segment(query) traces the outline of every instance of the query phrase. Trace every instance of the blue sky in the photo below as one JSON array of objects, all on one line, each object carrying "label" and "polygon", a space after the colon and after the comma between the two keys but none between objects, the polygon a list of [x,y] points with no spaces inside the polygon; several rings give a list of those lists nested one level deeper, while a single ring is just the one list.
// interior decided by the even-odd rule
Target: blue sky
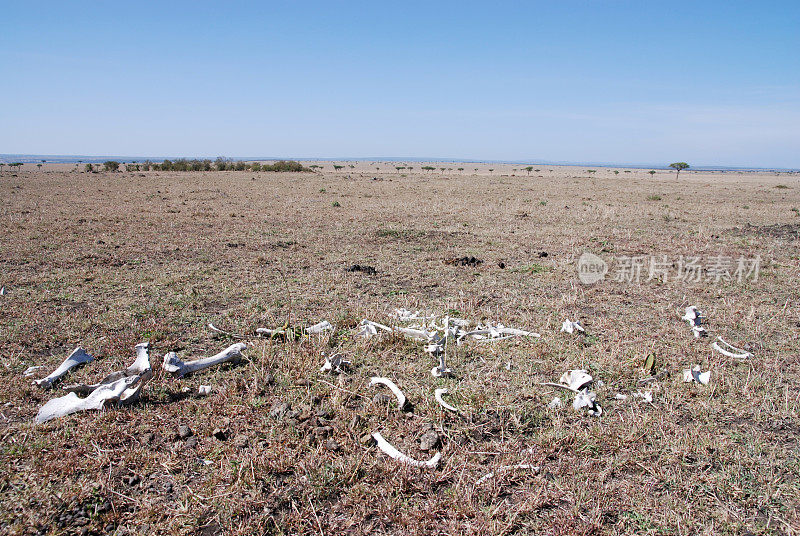
[{"label": "blue sky", "polygon": [[699,165],[800,167],[800,2],[563,1],[533,2],[372,2],[5,2],[0,40],[0,153],[116,155],[342,157],[434,157],[484,160],[661,163],[682,160]]}]

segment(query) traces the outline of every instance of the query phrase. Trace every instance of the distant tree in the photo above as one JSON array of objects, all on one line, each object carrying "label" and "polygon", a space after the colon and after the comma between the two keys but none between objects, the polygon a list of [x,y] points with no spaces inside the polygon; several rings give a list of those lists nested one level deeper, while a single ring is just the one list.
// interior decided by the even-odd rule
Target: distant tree
[{"label": "distant tree", "polygon": [[406,169],[406,167],[404,166],[395,166],[396,169],[398,173],[402,170]]},{"label": "distant tree", "polygon": [[533,172],[533,166],[527,166],[525,169],[528,174],[529,176],[532,170]]},{"label": "distant tree", "polygon": [[489,169],[490,174],[493,173],[494,169]]},{"label": "distant tree", "polygon": [[215,162],[215,166],[218,171],[224,171],[228,169],[229,169],[229,159],[223,156],[218,156]]},{"label": "distant tree", "polygon": [[107,161],[103,164],[105,172],[106,171],[116,171],[120,168],[120,163],[116,161]]},{"label": "distant tree", "polygon": [[463,167],[459,167],[458,170],[459,172],[463,172],[464,170],[464,168]]},{"label": "distant tree", "polygon": [[650,170],[648,173],[652,176],[656,174],[656,171],[654,170]]},{"label": "distant tree", "polygon": [[619,170],[614,170],[614,174],[617,175],[619,174]]},{"label": "distant tree", "polygon": [[440,170],[442,173],[443,175],[443,173],[446,169],[447,168],[441,167]]},{"label": "distant tree", "polygon": [[256,162],[251,165],[251,170],[255,172],[261,171],[261,164],[257,162]]},{"label": "distant tree", "polygon": [[247,165],[243,162],[241,161],[237,161],[234,165],[234,170],[237,171],[243,171],[247,169]]},{"label": "distant tree", "polygon": [[431,166],[424,166],[421,168],[425,171],[432,171],[436,169],[435,167]]},{"label": "distant tree", "polygon": [[676,180],[679,176],[680,171],[689,168],[690,166],[688,163],[684,162],[674,162],[676,163],[672,163],[668,166],[676,170]]},{"label": "distant tree", "polygon": [[94,168],[92,164],[91,163],[87,163],[84,168],[85,172],[94,172]]},{"label": "distant tree", "polygon": [[335,171],[338,171],[344,168],[344,166],[342,165],[333,165]]},{"label": "distant tree", "polygon": [[37,168],[41,169],[42,165],[43,164],[39,163],[37,164]]}]

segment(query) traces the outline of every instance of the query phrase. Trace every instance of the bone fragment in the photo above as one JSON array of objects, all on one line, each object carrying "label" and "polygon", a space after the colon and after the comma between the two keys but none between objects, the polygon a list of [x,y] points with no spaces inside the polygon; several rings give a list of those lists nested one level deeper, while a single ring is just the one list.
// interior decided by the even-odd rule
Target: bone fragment
[{"label": "bone fragment", "polygon": [[585,332],[585,330],[582,326],[579,321],[571,321],[567,318],[563,323],[561,328],[561,332],[565,332],[571,334],[577,331],[581,332]]},{"label": "bone fragment", "polygon": [[388,378],[382,377],[371,377],[369,385],[372,386],[379,384],[387,386],[393,393],[396,397],[399,410],[403,410],[407,404],[407,400],[405,396],[402,392],[393,381]]},{"label": "bone fragment", "polygon": [[583,387],[591,383],[593,380],[592,376],[587,373],[586,370],[580,369],[576,369],[574,370],[569,370],[562,375],[559,381],[571,390],[577,392]]},{"label": "bone fragment", "polygon": [[694,365],[688,369],[684,369],[683,374],[683,378],[684,382],[690,383],[694,381],[703,385],[707,385],[710,381],[710,371],[702,372],[700,365]]},{"label": "bone fragment", "polygon": [[372,436],[380,450],[392,458],[397,460],[402,463],[413,466],[434,469],[438,466],[441,458],[441,452],[437,452],[429,461],[419,461],[411,458],[402,453],[384,439],[379,432],[374,432]]},{"label": "bone fragment", "polygon": [[85,398],[79,398],[77,394],[71,392],[64,396],[49,401],[41,407],[35,419],[38,424],[76,412],[88,410],[99,410],[119,401],[124,392],[134,388],[141,379],[141,375],[122,378],[108,384],[101,385]]},{"label": "bone fragment", "polygon": [[331,357],[325,356],[325,362],[321,368],[321,372],[332,372],[336,374],[340,374],[346,371],[346,370],[352,363],[339,354],[333,354]]},{"label": "bone fragment", "polygon": [[85,396],[92,392],[101,386],[110,384],[123,378],[135,376],[140,376],[141,380],[134,386],[124,391],[120,397],[120,403],[130,403],[138,399],[141,390],[146,383],[152,378],[153,374],[150,364],[149,357],[149,343],[145,342],[136,345],[135,349],[137,357],[133,364],[124,370],[111,373],[96,384],[78,384],[64,387],[64,390]]},{"label": "bone fragment", "polygon": [[[502,471],[517,470],[530,470],[537,474],[540,470],[540,467],[528,464],[517,464],[519,465],[502,466],[496,471],[500,472]],[[495,476],[495,471],[486,474],[476,481],[475,486],[479,485]]]}]

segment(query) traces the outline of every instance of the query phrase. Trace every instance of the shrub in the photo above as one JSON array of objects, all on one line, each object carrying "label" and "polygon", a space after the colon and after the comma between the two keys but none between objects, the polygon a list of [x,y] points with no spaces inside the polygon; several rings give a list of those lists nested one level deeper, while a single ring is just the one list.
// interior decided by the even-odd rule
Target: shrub
[{"label": "shrub", "polygon": [[107,161],[103,164],[105,172],[106,171],[116,171],[120,168],[120,163],[116,161]]},{"label": "shrub", "polygon": [[311,169],[303,166],[299,162],[292,160],[279,160],[270,165],[265,164],[261,166],[261,171],[290,172],[305,172],[312,171]]},{"label": "shrub", "polygon": [[94,168],[92,164],[91,163],[87,163],[84,168],[85,172],[93,172],[94,170]]}]

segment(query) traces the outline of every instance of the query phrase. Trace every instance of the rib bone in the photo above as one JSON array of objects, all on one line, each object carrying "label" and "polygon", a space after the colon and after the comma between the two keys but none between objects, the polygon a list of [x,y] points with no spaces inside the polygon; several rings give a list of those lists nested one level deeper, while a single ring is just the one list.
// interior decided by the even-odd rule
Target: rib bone
[{"label": "rib bone", "polygon": [[54,382],[58,380],[72,368],[78,365],[91,362],[95,359],[82,348],[78,347],[66,358],[56,370],[46,377],[38,380],[34,380],[34,384],[40,387],[47,389],[51,388]]},{"label": "rib bone", "polygon": [[450,405],[443,400],[442,395],[448,393],[448,389],[444,388],[439,388],[435,390],[434,395],[437,402],[444,408],[448,410],[456,413],[460,413],[458,409]]},{"label": "rib bone", "polygon": [[230,346],[221,352],[211,357],[202,358],[185,363],[176,356],[175,352],[170,352],[165,355],[162,367],[167,372],[177,378],[181,378],[189,374],[217,365],[230,361],[235,361],[241,358],[241,352],[247,348],[246,343],[237,343]]},{"label": "rib bone", "polygon": [[[733,346],[726,342],[722,337],[717,337],[718,341],[716,341],[712,344],[712,348],[716,350],[724,355],[737,359],[746,359],[753,356],[753,354],[747,351]],[[723,348],[719,343],[727,347],[728,349]]]},{"label": "rib bone", "polygon": [[406,397],[393,381],[388,378],[382,377],[372,377],[370,380],[370,386],[373,386],[377,384],[382,384],[388,387],[395,395],[397,399],[398,407],[401,411],[405,408],[407,401]]},{"label": "rib bone", "polygon": [[402,453],[384,439],[379,432],[374,432],[372,436],[380,450],[392,458],[409,465],[417,467],[424,467],[434,469],[438,466],[441,458],[441,453],[437,452],[429,461],[419,461],[411,458]]}]

